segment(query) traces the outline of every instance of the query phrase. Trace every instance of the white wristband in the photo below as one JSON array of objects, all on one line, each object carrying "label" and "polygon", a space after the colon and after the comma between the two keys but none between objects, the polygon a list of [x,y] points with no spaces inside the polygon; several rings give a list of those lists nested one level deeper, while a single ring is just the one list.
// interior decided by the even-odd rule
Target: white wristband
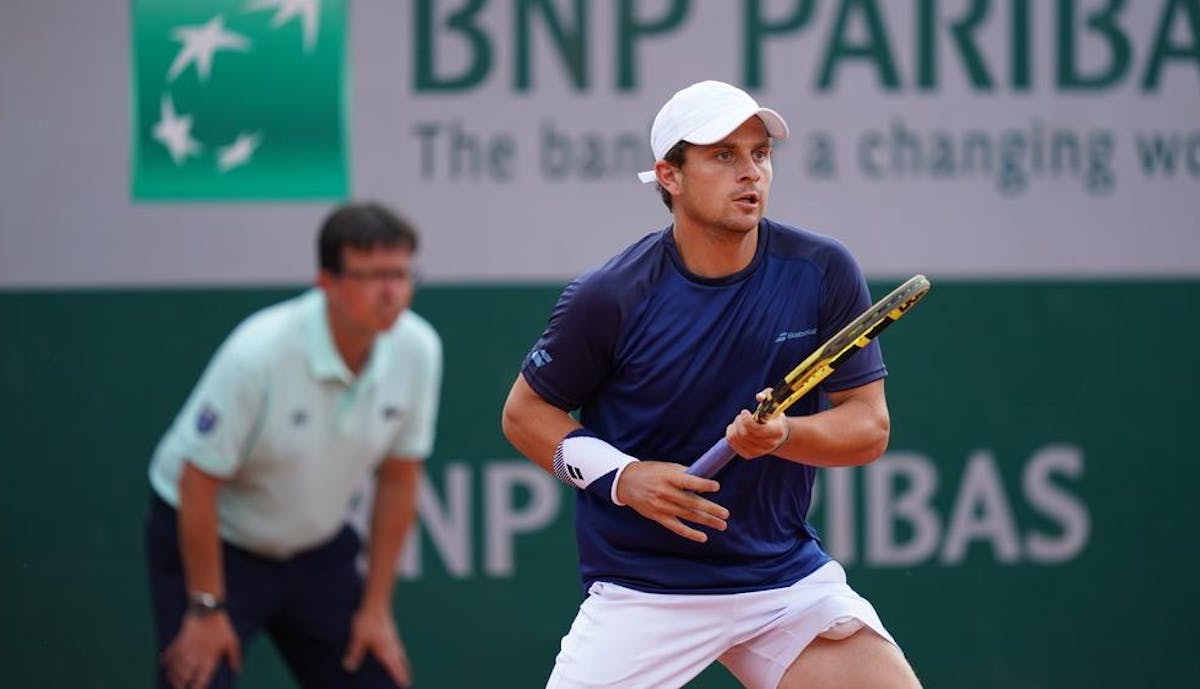
[{"label": "white wristband", "polygon": [[564,438],[555,451],[553,464],[555,475],[565,483],[574,487],[586,490],[597,480],[611,473],[615,473],[608,496],[615,505],[623,505],[616,497],[617,482],[624,467],[637,459],[618,450],[607,442],[592,436],[577,435]]}]

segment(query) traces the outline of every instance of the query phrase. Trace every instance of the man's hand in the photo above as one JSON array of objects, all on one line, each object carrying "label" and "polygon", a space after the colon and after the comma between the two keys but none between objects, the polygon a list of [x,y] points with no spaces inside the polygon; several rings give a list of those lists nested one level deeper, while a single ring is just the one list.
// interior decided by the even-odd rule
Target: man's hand
[{"label": "man's hand", "polygon": [[179,633],[163,653],[161,658],[168,680],[174,689],[203,689],[207,687],[222,658],[226,658],[235,672],[241,672],[241,660],[240,643],[225,612],[215,612],[200,616],[186,613]]},{"label": "man's hand", "polygon": [[[733,450],[742,457],[748,459],[774,453],[790,439],[790,429],[788,417],[782,414],[764,423],[755,420],[752,413],[743,409],[726,430],[726,438]],[[761,402],[771,390],[767,388],[756,395],[757,401]]]},{"label": "man's hand", "polygon": [[366,652],[370,652],[382,665],[394,682],[402,686],[408,686],[411,682],[411,668],[402,643],[399,637],[391,611],[383,608],[360,608],[353,618],[350,641],[342,665],[349,673],[357,670]]},{"label": "man's hand", "polygon": [[683,520],[707,526],[721,531],[725,530],[729,514],[727,509],[696,494],[717,491],[721,486],[715,481],[686,474],[684,466],[674,463],[651,461],[638,461],[627,464],[620,476],[616,489],[617,499],[648,519],[687,539],[702,543],[707,541],[707,534],[686,525]]}]

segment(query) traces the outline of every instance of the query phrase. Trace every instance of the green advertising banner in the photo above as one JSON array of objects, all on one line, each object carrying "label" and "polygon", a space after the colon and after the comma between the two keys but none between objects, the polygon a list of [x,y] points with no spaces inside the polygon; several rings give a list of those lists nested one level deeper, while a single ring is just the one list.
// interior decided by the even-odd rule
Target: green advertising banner
[{"label": "green advertising banner", "polygon": [[[1187,573],[1200,564],[1193,538],[1200,506],[1190,493],[1199,478],[1193,433],[1200,373],[1189,361],[1199,330],[1185,318],[1200,298],[1200,281],[1008,282],[955,283],[935,277],[932,294],[904,322],[882,334],[893,435],[886,456],[866,467],[821,472],[811,518],[829,549],[846,565],[851,584],[874,604],[929,689],[1160,688],[1192,686],[1200,673],[1192,616],[1200,596]],[[149,687],[155,662],[142,545],[149,454],[221,340],[247,313],[296,293],[296,289],[244,289],[0,292],[0,433],[4,455],[4,499],[0,501],[0,652],[8,685],[23,687]],[[394,608],[421,687],[523,689],[542,686],[581,598],[574,543],[572,493],[511,448],[500,433],[499,410],[522,359],[547,318],[560,286],[535,286],[431,286],[419,292],[415,308],[437,327],[445,343],[444,395],[435,451],[420,489],[420,525],[402,566]],[[266,638],[251,642],[239,686],[272,689],[295,686]],[[731,689],[737,685],[722,668],[711,668],[688,689]],[[891,280],[871,283],[876,296],[895,285]]]},{"label": "green advertising banner", "polygon": [[342,198],[348,194],[345,54],[347,10],[344,0],[133,0],[131,36],[133,41],[132,192],[134,200],[260,200]]}]

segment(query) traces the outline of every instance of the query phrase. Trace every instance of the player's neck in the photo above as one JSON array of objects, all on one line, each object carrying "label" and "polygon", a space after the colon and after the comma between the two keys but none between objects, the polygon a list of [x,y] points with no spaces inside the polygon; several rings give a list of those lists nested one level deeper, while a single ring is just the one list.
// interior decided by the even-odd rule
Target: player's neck
[{"label": "player's neck", "polygon": [[746,268],[753,261],[757,248],[758,226],[746,231],[740,231],[708,225],[701,225],[676,216],[672,234],[677,249],[688,271],[698,276],[706,278],[719,278],[734,274]]}]

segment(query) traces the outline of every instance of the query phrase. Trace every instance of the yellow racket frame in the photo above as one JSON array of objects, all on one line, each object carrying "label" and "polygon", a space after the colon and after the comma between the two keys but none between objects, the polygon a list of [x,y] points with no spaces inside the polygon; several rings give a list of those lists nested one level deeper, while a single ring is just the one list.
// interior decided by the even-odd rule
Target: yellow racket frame
[{"label": "yellow racket frame", "polygon": [[928,293],[932,283],[923,275],[914,275],[834,335],[799,364],[771,389],[766,398],[761,401],[754,413],[755,420],[764,422],[779,415],[815,387],[856,351],[866,347],[883,330],[901,317]]}]

